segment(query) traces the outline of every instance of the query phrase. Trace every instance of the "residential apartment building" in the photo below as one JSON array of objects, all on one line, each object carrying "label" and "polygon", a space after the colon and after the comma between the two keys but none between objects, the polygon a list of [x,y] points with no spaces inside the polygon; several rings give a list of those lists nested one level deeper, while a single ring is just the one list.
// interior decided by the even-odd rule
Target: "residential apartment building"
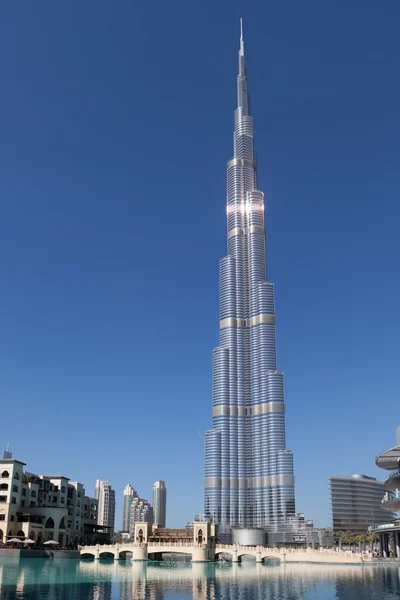
[{"label": "residential apartment building", "polygon": [[122,532],[125,533],[129,532],[130,526],[130,516],[131,506],[134,498],[139,496],[137,492],[131,485],[132,484],[127,484],[124,490],[123,495],[124,499],[123,508]]},{"label": "residential apartment building", "polygon": [[150,503],[146,500],[138,497],[134,497],[132,503],[131,507],[130,520],[130,526],[129,533],[132,538],[134,534],[135,523],[140,522],[145,522],[153,524],[154,520],[153,513],[153,508]]},{"label": "residential apartment building", "polygon": [[164,481],[160,480],[154,483],[153,490],[153,503],[154,523],[158,525],[159,527],[164,528],[166,527],[166,511],[167,491],[166,486]]},{"label": "residential apartment building", "polygon": [[83,484],[76,482],[70,482],[69,478],[61,475],[40,475],[24,470],[25,463],[10,457],[0,459],[0,542],[4,542],[8,539],[15,537],[22,539],[29,538],[35,541],[38,545],[50,539],[58,541],[61,546],[75,546],[80,543],[94,543],[98,532],[97,519],[98,504],[97,499],[86,496]]},{"label": "residential apartment building", "polygon": [[107,528],[111,535],[113,534],[115,522],[115,492],[108,483],[108,481],[100,480],[96,480],[95,497],[98,501],[98,524]]}]

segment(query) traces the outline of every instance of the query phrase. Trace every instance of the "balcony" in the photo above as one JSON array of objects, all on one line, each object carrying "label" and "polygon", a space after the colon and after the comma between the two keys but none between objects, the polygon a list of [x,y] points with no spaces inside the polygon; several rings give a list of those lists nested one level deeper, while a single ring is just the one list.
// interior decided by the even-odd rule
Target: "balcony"
[{"label": "balcony", "polygon": [[399,489],[400,487],[400,470],[398,470],[388,475],[388,476],[385,480],[385,484],[388,489],[391,490]]},{"label": "balcony", "polygon": [[394,511],[396,512],[400,510],[400,489],[395,489],[397,490],[387,492],[384,496],[381,502],[384,509]]}]

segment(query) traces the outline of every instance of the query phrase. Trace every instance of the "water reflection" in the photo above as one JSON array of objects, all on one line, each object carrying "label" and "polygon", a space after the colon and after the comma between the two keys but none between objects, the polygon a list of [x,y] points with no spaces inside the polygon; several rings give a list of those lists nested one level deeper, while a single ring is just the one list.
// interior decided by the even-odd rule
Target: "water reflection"
[{"label": "water reflection", "polygon": [[272,566],[249,563],[236,564],[162,563],[95,561],[25,559],[4,559],[0,564],[0,600],[18,599],[59,600],[165,600],[188,598],[196,600],[293,600],[354,600],[358,599],[389,600],[400,597],[400,568],[395,566],[353,566],[292,564]]}]

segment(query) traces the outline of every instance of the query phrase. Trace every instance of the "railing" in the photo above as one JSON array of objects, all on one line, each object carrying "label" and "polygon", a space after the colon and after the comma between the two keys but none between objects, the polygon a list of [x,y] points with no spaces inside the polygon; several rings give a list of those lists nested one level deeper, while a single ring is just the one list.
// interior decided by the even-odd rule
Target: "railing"
[{"label": "railing", "polygon": [[382,524],[375,524],[368,527],[368,531],[381,530],[379,529],[383,530],[392,528],[396,527],[400,527],[400,521],[395,521],[394,523]]},{"label": "railing", "polygon": [[398,499],[400,499],[400,490],[398,489],[394,490],[396,491],[392,491],[386,492],[386,493],[381,501],[381,503],[385,503]]},{"label": "railing", "polygon": [[399,478],[400,476],[400,470],[397,470],[386,477],[385,482],[390,481],[392,479]]}]

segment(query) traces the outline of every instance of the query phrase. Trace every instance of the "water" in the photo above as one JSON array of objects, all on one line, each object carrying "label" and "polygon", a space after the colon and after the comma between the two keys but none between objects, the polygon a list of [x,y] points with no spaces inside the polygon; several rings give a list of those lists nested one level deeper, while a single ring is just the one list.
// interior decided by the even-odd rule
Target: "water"
[{"label": "water", "polygon": [[356,566],[291,564],[273,566],[251,563],[235,564],[225,563],[221,564],[161,563],[86,561],[62,559],[0,559],[0,600],[28,599],[45,600],[182,600],[190,599],[199,600],[391,600],[400,598],[400,567],[395,566],[361,565]]}]

